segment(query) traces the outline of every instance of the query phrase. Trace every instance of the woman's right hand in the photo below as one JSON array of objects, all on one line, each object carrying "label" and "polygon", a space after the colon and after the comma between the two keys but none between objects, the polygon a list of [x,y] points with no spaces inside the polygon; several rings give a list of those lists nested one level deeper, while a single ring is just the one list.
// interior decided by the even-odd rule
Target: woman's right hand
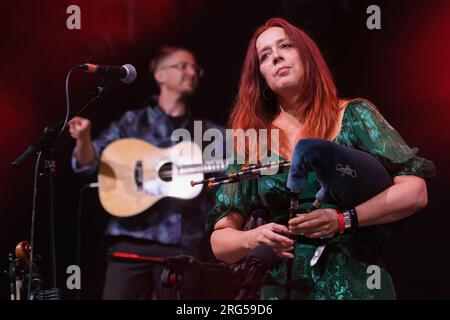
[{"label": "woman's right hand", "polygon": [[285,258],[293,258],[294,241],[285,235],[289,235],[288,229],[286,226],[274,223],[268,223],[257,228],[253,229],[247,231],[247,241],[248,247],[252,249],[263,243],[269,246],[274,250],[278,257]]},{"label": "woman's right hand", "polygon": [[74,117],[68,124],[69,128],[69,132],[72,137],[78,141],[90,141],[91,139],[91,121],[88,119],[80,117]]}]

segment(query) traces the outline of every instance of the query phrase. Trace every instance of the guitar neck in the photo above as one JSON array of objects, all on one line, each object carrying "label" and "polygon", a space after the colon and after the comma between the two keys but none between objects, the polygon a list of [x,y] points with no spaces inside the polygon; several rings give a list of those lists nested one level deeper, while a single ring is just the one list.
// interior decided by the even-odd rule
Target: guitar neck
[{"label": "guitar neck", "polygon": [[226,170],[227,166],[226,162],[213,162],[215,163],[211,163],[197,164],[180,166],[179,169],[182,175],[183,174],[187,174],[204,173],[208,173],[224,171]]}]

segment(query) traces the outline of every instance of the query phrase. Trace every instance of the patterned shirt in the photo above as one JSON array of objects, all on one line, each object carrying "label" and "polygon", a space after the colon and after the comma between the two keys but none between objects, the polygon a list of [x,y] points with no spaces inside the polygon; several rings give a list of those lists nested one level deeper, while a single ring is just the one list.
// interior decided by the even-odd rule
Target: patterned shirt
[{"label": "patterned shirt", "polygon": [[[214,203],[214,197],[211,191],[204,190],[197,198],[190,200],[181,200],[173,198],[164,198],[158,202],[145,212],[132,217],[122,218],[111,217],[107,227],[106,234],[112,236],[127,236],[139,239],[149,240],[171,245],[180,245],[187,248],[194,248],[193,242],[198,243],[203,236],[202,230],[206,215]],[[72,157],[72,167],[75,172],[87,176],[91,176],[97,173],[99,162],[99,156],[106,146],[117,139],[128,138],[138,138],[146,141],[157,147],[162,148],[170,147],[177,142],[171,141],[171,134],[175,128],[174,124],[189,131],[193,137],[194,131],[194,120],[189,108],[185,117],[175,121],[164,112],[157,104],[157,97],[152,96],[144,108],[128,111],[117,121],[112,123],[109,128],[101,133],[93,142],[96,157],[93,163],[82,167],[77,163],[74,150]],[[224,128],[209,121],[202,121],[202,130],[213,128],[218,129],[224,134]]]}]

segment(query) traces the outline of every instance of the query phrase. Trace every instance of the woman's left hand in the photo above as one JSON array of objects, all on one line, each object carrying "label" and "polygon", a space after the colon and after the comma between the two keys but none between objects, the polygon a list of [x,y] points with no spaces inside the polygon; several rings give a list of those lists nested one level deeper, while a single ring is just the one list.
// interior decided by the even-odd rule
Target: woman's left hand
[{"label": "woman's left hand", "polygon": [[302,235],[311,238],[316,238],[327,237],[332,235],[338,231],[339,225],[337,211],[333,209],[318,209],[309,213],[303,214],[299,214],[294,218],[290,220],[288,224],[289,232],[296,235]]}]

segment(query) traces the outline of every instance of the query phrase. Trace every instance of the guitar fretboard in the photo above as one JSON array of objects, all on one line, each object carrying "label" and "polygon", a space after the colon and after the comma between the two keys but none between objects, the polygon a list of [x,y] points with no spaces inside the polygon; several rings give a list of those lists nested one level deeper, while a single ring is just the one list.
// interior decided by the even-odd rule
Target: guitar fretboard
[{"label": "guitar fretboard", "polygon": [[179,166],[178,168],[180,174],[186,174],[205,173],[209,173],[216,172],[225,171],[225,170],[227,166],[226,162],[215,162],[213,163],[196,164]]}]

